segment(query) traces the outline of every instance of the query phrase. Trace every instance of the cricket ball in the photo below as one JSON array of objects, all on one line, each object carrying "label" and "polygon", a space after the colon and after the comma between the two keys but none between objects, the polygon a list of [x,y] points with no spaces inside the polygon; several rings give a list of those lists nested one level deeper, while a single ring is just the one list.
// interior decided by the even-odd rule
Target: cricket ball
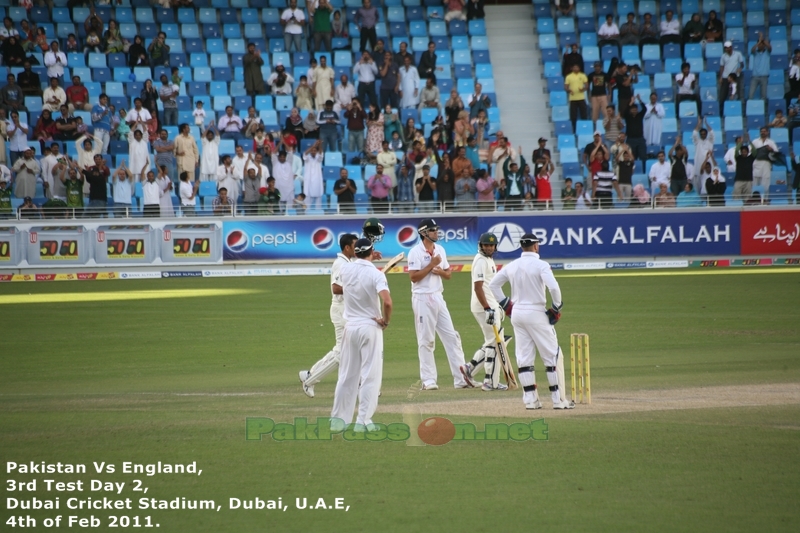
[{"label": "cricket ball", "polygon": [[417,429],[419,437],[425,444],[437,446],[446,444],[454,438],[455,434],[455,427],[451,421],[442,417],[430,417],[420,423]]}]

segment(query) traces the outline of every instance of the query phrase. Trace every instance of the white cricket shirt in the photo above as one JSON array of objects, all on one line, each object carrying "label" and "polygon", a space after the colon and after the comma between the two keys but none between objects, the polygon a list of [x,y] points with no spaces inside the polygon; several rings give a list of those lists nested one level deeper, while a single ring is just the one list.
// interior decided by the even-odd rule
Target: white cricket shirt
[{"label": "white cricket shirt", "polygon": [[486,300],[490,308],[494,309],[499,307],[497,301],[492,292],[489,288],[489,284],[496,275],[497,269],[493,259],[478,253],[473,260],[471,272],[471,303],[470,307],[472,312],[482,312],[484,309],[480,303],[475,293],[474,286],[475,282],[481,281],[484,282],[483,289]]},{"label": "white cricket shirt", "polygon": [[[443,292],[443,285],[441,277],[432,273],[428,273],[423,279],[412,284],[412,294],[426,294],[439,293]],[[432,254],[425,249],[424,244],[421,242],[411,250],[408,255],[408,271],[414,271],[421,270],[427,267],[431,260]],[[449,269],[445,251],[438,243],[435,243],[433,254],[440,256],[442,260],[438,266],[444,270]]]},{"label": "white cricket shirt", "polygon": [[[350,263],[349,258],[342,253],[338,253],[336,258],[331,267],[331,286],[336,285],[342,288],[341,275],[341,270],[344,265]],[[332,293],[332,304],[342,304],[344,301],[343,295],[337,295]]]},{"label": "white cricket shirt", "polygon": [[379,293],[389,288],[385,275],[381,272],[370,262],[363,259],[356,259],[343,265],[340,271],[341,280],[344,294],[344,310],[343,317],[347,322],[348,327],[352,326],[369,325],[379,327],[375,319],[382,316]]},{"label": "white cricket shirt", "polygon": [[514,304],[514,309],[546,309],[546,302],[545,286],[549,289],[554,306],[558,306],[562,304],[560,288],[548,263],[540,259],[538,254],[533,252],[523,252],[520,258],[503,267],[490,283],[490,289],[498,300],[504,298],[502,288],[505,283],[510,282],[511,286],[511,299]]}]

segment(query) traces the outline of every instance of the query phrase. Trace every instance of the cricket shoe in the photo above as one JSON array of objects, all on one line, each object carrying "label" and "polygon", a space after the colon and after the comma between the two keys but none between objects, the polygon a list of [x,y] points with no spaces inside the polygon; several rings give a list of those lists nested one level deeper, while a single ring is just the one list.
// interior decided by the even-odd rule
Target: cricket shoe
[{"label": "cricket shoe", "polygon": [[542,409],[542,405],[539,399],[537,399],[532,402],[526,403],[525,405],[527,410],[535,410]]},{"label": "cricket shoe", "polygon": [[472,379],[472,371],[473,371],[470,364],[466,363],[467,364],[460,365],[459,370],[460,368],[461,373],[465,380],[465,381],[470,382]]},{"label": "cricket shoe", "polygon": [[496,386],[492,387],[490,383],[484,382],[482,386],[482,390],[487,392],[492,391],[503,391],[508,390],[508,389],[507,385],[500,383],[499,382]]},{"label": "cricket shoe", "polygon": [[314,385],[307,385],[306,382],[311,372],[305,370],[299,372],[299,378],[302,384],[303,391],[308,397],[313,398],[314,396]]},{"label": "cricket shoe", "polygon": [[424,391],[427,390],[438,390],[439,388],[437,384],[436,383],[428,385],[424,384],[423,384],[420,390]]},{"label": "cricket shoe", "polygon": [[569,400],[562,400],[562,401],[553,405],[553,409],[560,410],[574,409],[575,408],[575,404],[573,401]]}]

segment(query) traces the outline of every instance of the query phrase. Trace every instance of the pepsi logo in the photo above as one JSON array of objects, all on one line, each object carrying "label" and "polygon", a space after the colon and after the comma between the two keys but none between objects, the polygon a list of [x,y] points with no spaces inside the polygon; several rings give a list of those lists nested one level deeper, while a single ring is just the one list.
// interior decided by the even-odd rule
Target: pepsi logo
[{"label": "pepsi logo", "polygon": [[312,237],[312,243],[314,247],[320,250],[327,250],[333,245],[334,241],[334,235],[332,231],[327,228],[319,228],[313,232]]},{"label": "pepsi logo", "polygon": [[243,252],[247,248],[249,239],[247,234],[240,230],[232,230],[227,236],[225,242],[228,249],[233,252],[238,253]]},{"label": "pepsi logo", "polygon": [[417,229],[409,225],[407,225],[400,228],[397,233],[397,239],[399,244],[404,247],[410,248],[417,244],[419,237]]}]

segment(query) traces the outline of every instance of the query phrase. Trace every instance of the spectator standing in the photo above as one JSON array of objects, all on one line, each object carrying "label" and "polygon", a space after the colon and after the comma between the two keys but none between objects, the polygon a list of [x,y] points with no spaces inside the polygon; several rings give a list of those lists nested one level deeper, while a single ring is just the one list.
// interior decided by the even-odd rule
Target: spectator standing
[{"label": "spectator standing", "polygon": [[322,141],[318,140],[304,152],[303,159],[304,163],[303,182],[303,191],[306,197],[306,204],[308,208],[313,208],[322,209],[321,197],[324,193],[324,186],[322,172],[322,166],[324,159],[324,150],[322,147]]},{"label": "spectator standing", "polygon": [[166,169],[165,173],[175,185],[177,187],[176,163],[174,154],[175,148],[174,142],[168,139],[168,132],[164,129],[159,130],[159,136],[152,144],[153,151],[155,152],[154,162],[158,168],[165,167]]},{"label": "spectator standing", "polygon": [[675,143],[668,153],[671,164],[671,170],[669,182],[670,184],[670,190],[674,196],[678,196],[685,188],[685,186],[694,173],[693,166],[688,161],[688,152],[682,144],[680,136],[676,136]]},{"label": "spectator standing", "polygon": [[323,55],[320,59],[319,66],[313,69],[313,72],[309,78],[312,83],[312,88],[315,98],[316,108],[318,112],[325,110],[327,100],[333,100],[334,96],[334,70],[327,65],[327,58]]},{"label": "spectator standing", "polygon": [[236,204],[234,200],[229,196],[228,191],[225,187],[221,187],[218,191],[218,196],[212,200],[212,208],[215,216],[232,216],[234,213]]},{"label": "spectator standing", "polygon": [[[467,5],[466,9],[467,13],[467,20],[484,19],[485,17],[484,4],[484,0],[467,0]],[[566,0],[570,2],[574,0],[572,0]]]},{"label": "spectator standing", "polygon": [[713,151],[715,140],[714,132],[706,128],[700,127],[704,124],[708,126],[706,119],[698,117],[698,120],[695,129],[692,134],[692,140],[695,147],[695,154],[694,165],[695,177],[693,184],[696,190],[702,190],[702,183],[697,181],[703,164],[705,163],[707,154]]},{"label": "spectator standing", "polygon": [[657,190],[659,186],[664,185],[669,187],[671,178],[672,170],[671,165],[666,159],[664,151],[662,149],[658,154],[656,163],[650,168],[649,177],[651,184],[651,190]]},{"label": "spectator standing", "polygon": [[731,74],[735,74],[738,80],[745,65],[742,54],[738,51],[733,50],[733,45],[731,41],[725,41],[723,48],[723,53],[720,59],[719,79],[720,79],[719,97],[720,101],[720,116],[723,116],[724,108],[724,103],[730,93],[730,83],[729,78]]},{"label": "spectator standing", "polygon": [[323,152],[328,151],[338,151],[338,126],[340,122],[339,115],[333,109],[333,100],[328,100],[325,104],[324,110],[320,112],[317,118],[317,122],[319,125],[319,138],[321,142],[321,149]]},{"label": "spectator standing", "polygon": [[47,69],[47,74],[49,78],[57,78],[60,86],[63,84],[64,69],[68,64],[66,55],[59,49],[59,45],[57,41],[53,41],[50,46],[50,50],[44,54],[44,62]]},{"label": "spectator standing", "polygon": [[365,147],[365,151],[371,154],[380,153],[384,140],[384,116],[375,104],[370,104],[367,116],[367,135]]},{"label": "spectator standing", "polygon": [[548,157],[543,165],[540,167],[535,179],[536,179],[535,185],[537,193],[536,197],[538,209],[550,209],[552,206],[552,194],[551,177],[554,170],[554,165]]},{"label": "spectator standing", "polygon": [[355,213],[355,195],[357,191],[357,187],[355,181],[349,178],[347,169],[341,167],[339,179],[334,182],[333,191],[337,198],[337,202],[339,206],[339,212],[342,214],[351,214]]},{"label": "spectator standing", "polygon": [[123,159],[114,173],[112,177],[113,190],[114,212],[115,217],[129,217],[132,206],[132,200],[134,191],[133,178],[133,173],[127,168],[125,160]]},{"label": "spectator standing", "polygon": [[666,114],[664,107],[658,100],[657,93],[651,93],[649,103],[645,105],[645,110],[643,123],[644,129],[645,141],[647,146],[661,146],[661,139],[663,126],[662,122]]},{"label": "spectator standing", "polygon": [[91,110],[91,117],[93,128],[93,135],[102,145],[102,154],[107,154],[110,141],[111,129],[111,122],[112,112],[108,105],[108,97],[105,93],[101,93],[98,99],[98,103],[93,106]]},{"label": "spectator standing", "polygon": [[129,136],[128,142],[129,150],[129,161],[131,169],[138,169],[140,170],[145,167],[149,167],[150,163],[148,145],[147,141],[140,130],[134,130]]},{"label": "spectator standing", "polygon": [[347,108],[344,115],[347,120],[348,138],[348,151],[353,152],[364,152],[365,134],[364,136],[366,114],[357,98],[352,100],[351,104]]},{"label": "spectator standing", "polygon": [[681,66],[681,73],[677,74],[675,78],[677,86],[676,104],[680,107],[680,103],[687,100],[691,100],[695,102],[698,117],[700,116],[701,106],[700,96],[696,94],[697,78],[690,70],[691,66],[688,62],[684,62]]},{"label": "spectator standing", "polygon": [[[769,129],[763,126],[760,130],[760,136],[751,142],[755,162],[753,165],[753,181],[755,185],[759,185],[767,191],[771,183],[771,179],[772,161],[770,155],[779,152],[777,145],[769,136]],[[745,140],[749,141],[749,134],[745,133]]]},{"label": "spectator standing", "polygon": [[619,32],[620,36],[619,43],[621,45],[639,45],[640,27],[635,21],[635,17],[634,13],[627,13],[627,21],[620,26]]},{"label": "spectator standing", "polygon": [[749,100],[754,99],[756,88],[760,87],[762,100],[766,100],[767,89],[770,67],[770,56],[772,49],[771,44],[764,37],[763,33],[759,31],[759,41],[752,47],[751,52],[753,56],[752,63],[752,75],[749,90]]},{"label": "spectator standing", "polygon": [[442,70],[442,67],[437,68],[436,44],[432,41],[429,41],[427,50],[421,54],[418,69],[419,74],[422,79],[429,79],[433,78],[435,82],[435,74],[437,70]]},{"label": "spectator standing", "polygon": [[219,152],[220,136],[215,132],[216,127],[212,121],[204,132],[202,140],[202,158],[200,164],[200,181],[217,181],[217,174],[219,163]]},{"label": "spectator standing", "polygon": [[378,10],[372,5],[370,0],[363,0],[362,7],[357,10],[354,18],[354,22],[358,28],[360,33],[360,46],[359,51],[363,53],[367,48],[368,43],[370,50],[374,50],[377,38],[375,27],[378,21]]},{"label": "spectator standing", "polygon": [[264,64],[264,60],[261,56],[260,50],[257,49],[254,43],[248,43],[247,49],[247,53],[242,57],[242,61],[244,69],[244,81],[246,93],[251,96],[259,95],[263,95],[267,92],[261,68]]},{"label": "spectator standing", "polygon": [[234,197],[238,199],[239,191],[239,181],[241,181],[241,175],[237,172],[235,167],[233,164],[231,156],[227,154],[223,156],[222,164],[218,165],[216,173],[217,189],[218,192],[225,189],[229,196]]},{"label": "spectator standing", "polygon": [[594,62],[594,70],[589,76],[591,104],[592,108],[592,120],[594,124],[602,114],[604,109],[606,109],[608,102],[607,93],[608,81],[601,62]]},{"label": "spectator standing", "polygon": [[284,28],[284,43],[286,52],[291,52],[294,45],[294,52],[302,52],[302,43],[303,29],[306,23],[305,16],[302,10],[297,8],[297,0],[290,0],[289,7],[284,10],[281,15],[280,23]]},{"label": "spectator standing", "polygon": [[605,132],[605,142],[611,145],[615,144],[620,134],[624,128],[624,123],[621,117],[616,114],[614,106],[608,105],[605,109],[605,117],[603,121],[603,125]]},{"label": "spectator standing", "polygon": [[630,150],[626,150],[619,153],[616,164],[618,179],[617,178],[618,188],[618,196],[621,201],[628,202],[631,200],[632,192],[632,178],[635,163]]},{"label": "spectator standing", "polygon": [[474,209],[477,187],[476,181],[469,172],[463,171],[462,176],[455,182],[455,196],[456,206],[459,211],[469,211]]},{"label": "spectator standing", "polygon": [[162,85],[159,89],[159,97],[162,103],[163,108],[162,117],[162,125],[166,125],[173,126],[177,125],[178,117],[177,97],[180,89],[178,85],[172,83],[166,75],[162,74],[160,78]]},{"label": "spectator standing", "polygon": [[94,157],[94,165],[90,166],[82,171],[85,180],[89,185],[89,213],[94,216],[99,216],[103,217],[107,216],[107,185],[110,172],[102,155],[96,154]]},{"label": "spectator standing", "polygon": [[191,181],[195,181],[195,172],[200,158],[196,141],[190,132],[190,128],[188,124],[184,123],[179,126],[179,134],[174,142],[174,152],[176,159],[178,176],[185,172],[189,174]]},{"label": "spectator standing", "polygon": [[400,89],[399,80],[399,68],[393,60],[391,52],[387,51],[384,56],[383,65],[380,70],[381,84],[380,94],[381,104],[383,107],[390,106],[393,108],[399,107],[399,93]]},{"label": "spectator standing", "polygon": [[588,79],[584,73],[579,69],[578,65],[573,65],[571,73],[566,76],[564,85],[568,95],[570,115],[570,119],[573,127],[573,131],[577,131],[577,120],[587,120],[586,92],[588,88]]},{"label": "spectator standing", "polygon": [[646,142],[644,136],[644,131],[643,122],[644,116],[635,100],[632,97],[625,116],[626,126],[626,137],[635,158],[641,161],[646,161]]},{"label": "spectator standing", "polygon": [[418,201],[421,212],[427,212],[433,210],[434,204],[434,192],[436,189],[436,179],[430,175],[430,166],[426,164],[422,166],[422,176],[415,180],[415,187],[418,197]]},{"label": "spectator standing", "polygon": [[199,181],[190,181],[190,174],[187,172],[182,172],[179,176],[180,181],[179,190],[179,194],[181,206],[181,210],[184,216],[196,216],[196,211],[197,195],[200,183]]},{"label": "spectator standing", "polygon": [[17,198],[34,197],[36,190],[36,178],[41,172],[41,168],[38,162],[34,157],[33,149],[26,146],[22,153],[22,157],[17,158],[11,169],[15,173],[14,188],[14,193]]},{"label": "spectator standing", "polygon": [[332,32],[331,15],[334,9],[327,0],[316,0],[308,5],[311,14],[313,26],[313,47],[314,51],[320,51],[324,42],[326,52],[332,52]]},{"label": "spectator standing", "polygon": [[358,78],[358,98],[366,109],[370,104],[379,105],[376,90],[375,82],[379,73],[377,65],[370,54],[366,51],[362,53],[362,58],[353,68],[354,77]]},{"label": "spectator standing", "polygon": [[621,192],[618,183],[618,178],[616,174],[609,170],[609,161],[603,161],[599,172],[595,173],[593,177],[593,196],[597,201],[598,208],[603,209],[609,209],[613,207],[613,200],[612,189],[616,190],[618,197],[621,197]]},{"label": "spectator standing", "polygon": [[583,56],[578,50],[578,43],[573,43],[570,47],[570,51],[564,54],[562,58],[562,76],[565,77],[569,75],[573,70],[573,66],[577,65],[580,72],[585,72],[585,66]]},{"label": "spectator standing", "polygon": [[751,144],[743,145],[741,141],[735,146],[736,154],[735,156],[736,166],[734,181],[733,196],[734,199],[743,201],[747,199],[751,196],[752,192],[754,173],[755,155],[750,151]]},{"label": "spectator standing", "polygon": [[[10,112],[11,121],[6,126],[6,130],[9,141],[8,148],[10,153],[9,162],[12,167],[18,159],[23,156],[24,152],[28,149],[27,140],[29,129],[29,124],[20,121],[18,112]],[[18,197],[29,196],[35,196],[35,192]]]},{"label": "spectator standing", "polygon": [[392,184],[391,180],[383,171],[383,165],[376,165],[376,173],[369,178],[366,185],[370,192],[370,202],[374,213],[388,213],[388,208],[389,196],[392,189]]},{"label": "spectator standing", "polygon": [[713,169],[710,177],[705,180],[705,189],[708,196],[708,204],[711,206],[725,206],[725,199],[724,195],[727,188],[726,179],[721,173],[719,167],[715,166]]},{"label": "spectator standing", "polygon": [[414,108],[418,106],[419,102],[419,97],[420,79],[416,67],[412,65],[411,58],[407,56],[404,59],[404,65],[400,69],[399,74],[401,105],[402,108]]}]

